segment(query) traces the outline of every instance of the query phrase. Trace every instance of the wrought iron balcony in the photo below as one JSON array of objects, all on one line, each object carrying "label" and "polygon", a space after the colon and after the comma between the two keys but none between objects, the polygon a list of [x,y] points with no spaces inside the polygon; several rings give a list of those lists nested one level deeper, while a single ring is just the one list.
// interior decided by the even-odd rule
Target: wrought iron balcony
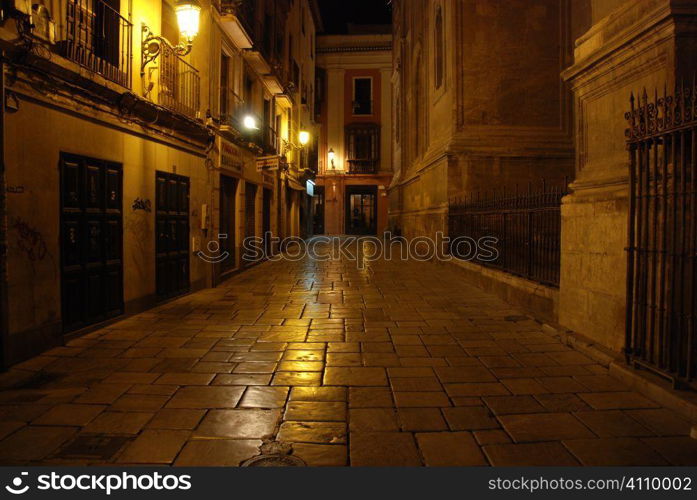
[{"label": "wrought iron balcony", "polygon": [[352,160],[347,160],[348,166],[348,174],[373,174],[377,173],[377,167],[380,160],[374,159],[356,159]]},{"label": "wrought iron balcony", "polygon": [[157,101],[160,105],[192,118],[197,118],[200,111],[200,76],[198,70],[178,55],[173,47],[168,44],[162,44],[160,59],[159,63]]},{"label": "wrought iron balcony", "polygon": [[115,10],[102,0],[67,0],[66,11],[66,38],[59,44],[62,55],[113,82],[127,88],[131,88],[132,58],[132,24]]}]

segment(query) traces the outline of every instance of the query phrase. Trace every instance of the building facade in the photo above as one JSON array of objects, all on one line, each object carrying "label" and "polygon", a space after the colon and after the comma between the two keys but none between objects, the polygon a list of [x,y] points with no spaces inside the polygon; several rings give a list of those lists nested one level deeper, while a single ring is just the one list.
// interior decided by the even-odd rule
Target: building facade
[{"label": "building facade", "polygon": [[469,279],[548,320],[570,330],[618,357],[623,352],[629,359],[673,380],[695,378],[694,331],[688,318],[694,311],[693,276],[686,256],[690,252],[686,230],[695,218],[695,201],[687,195],[695,166],[688,154],[694,143],[686,127],[692,127],[697,6],[696,2],[649,1],[537,0],[522,2],[463,0],[407,0],[394,2],[394,180],[389,192],[391,226],[408,236],[431,235],[441,230],[452,237],[495,235],[500,243],[498,257],[485,263],[468,257],[456,260]]},{"label": "building facade", "polygon": [[219,283],[230,273],[248,266],[242,243],[245,237],[300,234],[300,205],[308,203],[303,180],[311,160],[296,137],[305,126],[314,140],[311,103],[315,30],[319,18],[315,4],[307,0],[254,2],[147,0],[47,0],[36,2],[14,1],[5,5],[0,33],[3,53],[3,88],[6,104],[3,111],[2,232],[2,359],[6,366],[107,321],[143,310],[180,295]]},{"label": "building facade", "polygon": [[319,37],[317,47],[318,112],[321,125],[321,144],[319,148],[319,168],[313,200],[313,213],[314,233],[330,235],[355,234],[381,235],[387,228],[387,200],[386,189],[392,180],[391,139],[392,126],[391,75],[391,36],[387,34],[351,34],[347,35],[327,35]]}]

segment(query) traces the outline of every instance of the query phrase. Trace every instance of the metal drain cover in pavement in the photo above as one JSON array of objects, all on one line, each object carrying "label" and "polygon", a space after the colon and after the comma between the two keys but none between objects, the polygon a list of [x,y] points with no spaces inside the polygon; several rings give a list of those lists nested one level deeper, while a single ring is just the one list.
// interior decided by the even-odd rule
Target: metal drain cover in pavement
[{"label": "metal drain cover in pavement", "polygon": [[284,455],[276,454],[274,455],[260,455],[247,460],[242,463],[242,467],[305,467],[306,465],[304,461],[298,457],[289,455]]}]

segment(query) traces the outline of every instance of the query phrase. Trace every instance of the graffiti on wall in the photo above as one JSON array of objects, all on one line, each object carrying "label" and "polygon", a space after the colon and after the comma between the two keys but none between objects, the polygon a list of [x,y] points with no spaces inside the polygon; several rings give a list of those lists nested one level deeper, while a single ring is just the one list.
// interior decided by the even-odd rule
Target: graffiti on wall
[{"label": "graffiti on wall", "polygon": [[31,262],[43,261],[46,257],[48,253],[48,249],[42,233],[27,222],[17,217],[12,225],[17,233],[17,238],[16,243],[21,252],[24,253]]}]

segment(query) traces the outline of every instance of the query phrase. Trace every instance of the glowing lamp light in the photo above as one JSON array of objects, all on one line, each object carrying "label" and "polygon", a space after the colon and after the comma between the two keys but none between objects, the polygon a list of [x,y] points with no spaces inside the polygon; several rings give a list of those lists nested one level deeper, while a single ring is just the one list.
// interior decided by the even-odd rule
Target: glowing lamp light
[{"label": "glowing lamp light", "polygon": [[305,131],[300,131],[299,134],[299,141],[300,145],[305,146],[309,143],[310,139],[310,135],[309,132]]},{"label": "glowing lamp light", "polygon": [[181,35],[187,42],[191,42],[198,34],[199,30],[201,7],[197,0],[177,0],[175,8],[178,24]]},{"label": "glowing lamp light", "polygon": [[249,115],[246,115],[243,120],[243,126],[247,129],[252,130],[256,130],[258,129],[256,120],[253,116]]},{"label": "glowing lamp light", "polygon": [[330,148],[328,152],[328,156],[332,169],[336,168],[335,167],[334,163],[335,157],[335,153],[333,149],[334,148]]}]

